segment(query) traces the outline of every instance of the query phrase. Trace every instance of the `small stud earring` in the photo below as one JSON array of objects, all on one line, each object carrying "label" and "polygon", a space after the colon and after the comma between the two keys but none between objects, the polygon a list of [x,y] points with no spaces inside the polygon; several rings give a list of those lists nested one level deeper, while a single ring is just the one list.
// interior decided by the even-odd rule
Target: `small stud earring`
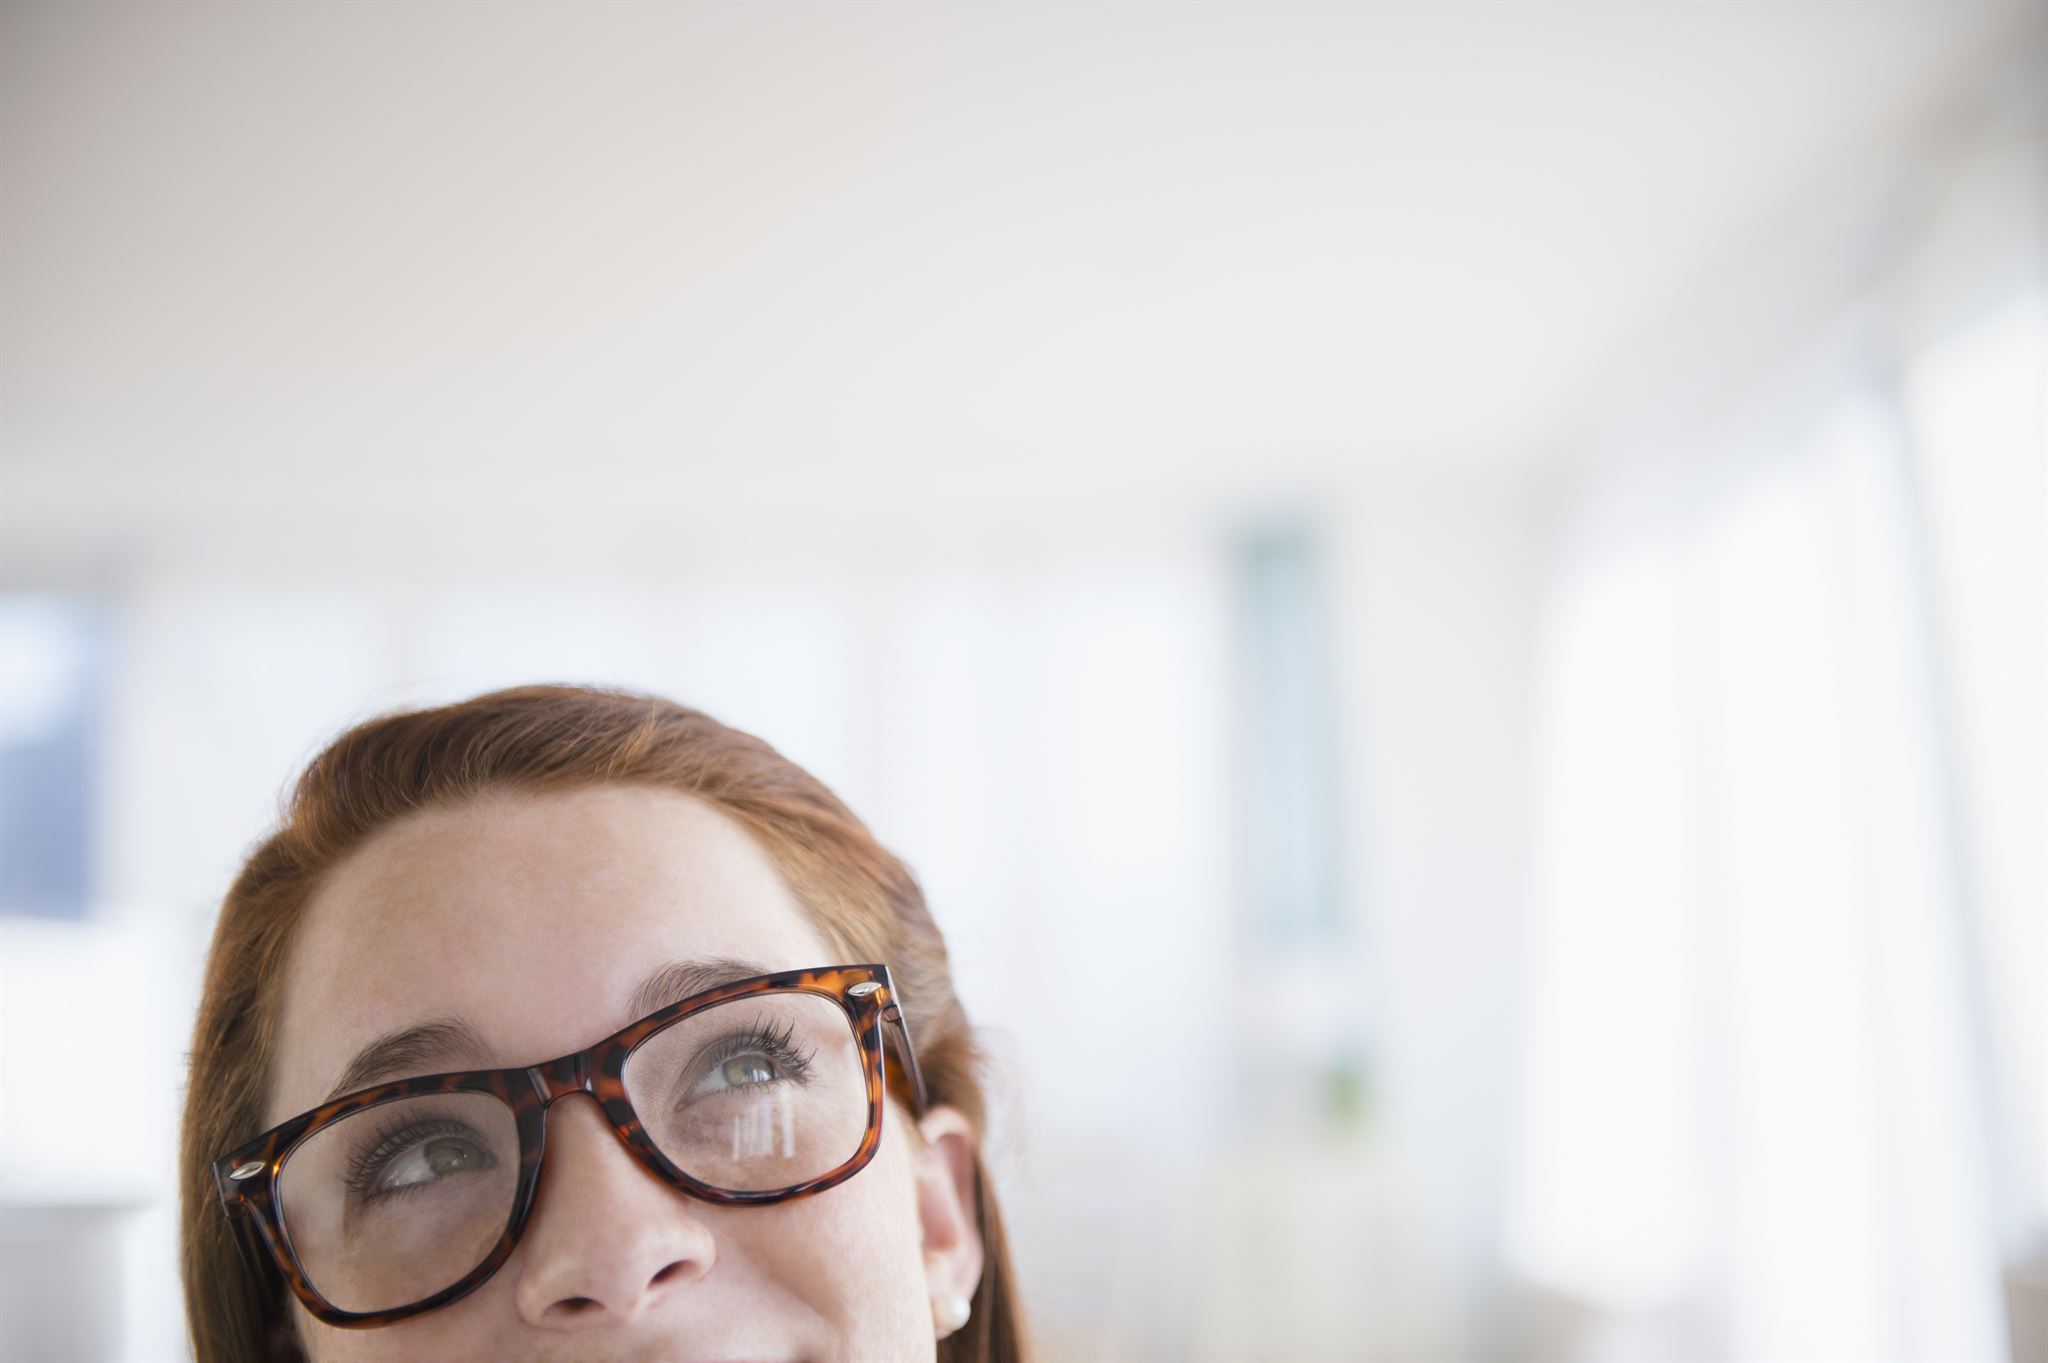
[{"label": "small stud earring", "polygon": [[971,1316],[971,1306],[969,1300],[961,1295],[932,1298],[932,1313],[937,1338],[943,1339],[963,1327]]}]

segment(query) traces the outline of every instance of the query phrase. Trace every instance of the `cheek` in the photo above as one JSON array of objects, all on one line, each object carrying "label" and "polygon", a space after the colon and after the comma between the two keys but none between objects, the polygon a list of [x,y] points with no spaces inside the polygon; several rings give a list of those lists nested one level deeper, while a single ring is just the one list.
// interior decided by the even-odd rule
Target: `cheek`
[{"label": "cheek", "polygon": [[845,1185],[777,1209],[773,1227],[763,1222],[760,1236],[748,1236],[749,1248],[759,1264],[829,1325],[847,1359],[930,1359],[934,1348],[915,1186],[903,1144],[886,1142],[872,1163]]}]

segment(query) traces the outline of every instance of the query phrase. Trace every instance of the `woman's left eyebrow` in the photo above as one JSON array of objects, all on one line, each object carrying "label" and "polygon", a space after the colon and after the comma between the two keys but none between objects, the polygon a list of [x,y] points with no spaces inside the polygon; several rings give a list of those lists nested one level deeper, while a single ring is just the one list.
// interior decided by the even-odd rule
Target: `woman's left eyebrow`
[{"label": "woman's left eyebrow", "polygon": [[770,973],[769,968],[756,962],[738,958],[719,956],[666,963],[650,973],[629,999],[627,1022],[644,1017],[685,999],[726,984]]}]

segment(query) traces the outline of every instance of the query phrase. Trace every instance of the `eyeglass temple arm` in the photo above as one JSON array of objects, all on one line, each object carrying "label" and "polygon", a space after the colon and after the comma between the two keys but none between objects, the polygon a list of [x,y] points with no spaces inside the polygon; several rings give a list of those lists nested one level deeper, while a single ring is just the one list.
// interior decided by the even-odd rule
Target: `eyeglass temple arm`
[{"label": "eyeglass temple arm", "polygon": [[235,1242],[246,1267],[254,1280],[265,1283],[272,1282],[276,1267],[263,1241],[258,1223],[260,1218],[239,1201],[224,1206],[233,1229]]},{"label": "eyeglass temple arm", "polygon": [[895,1001],[887,1004],[883,1014],[884,1020],[894,1025],[900,1034],[902,1042],[900,1050],[905,1062],[905,1067],[912,1084],[917,1106],[917,1115],[922,1117],[929,1108],[929,1099],[923,1076],[915,1054],[907,1024],[900,1007]]}]

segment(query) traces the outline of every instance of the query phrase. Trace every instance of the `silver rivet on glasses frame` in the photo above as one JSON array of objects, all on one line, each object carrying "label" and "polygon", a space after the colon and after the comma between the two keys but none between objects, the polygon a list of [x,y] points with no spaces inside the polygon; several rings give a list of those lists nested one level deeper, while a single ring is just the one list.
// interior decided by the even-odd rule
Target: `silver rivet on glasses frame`
[{"label": "silver rivet on glasses frame", "polygon": [[230,1172],[230,1178],[236,1180],[246,1180],[262,1172],[266,1165],[261,1161],[249,1161],[238,1166]]},{"label": "silver rivet on glasses frame", "polygon": [[853,985],[848,991],[849,995],[859,997],[871,994],[882,988],[878,982],[869,981]]}]

